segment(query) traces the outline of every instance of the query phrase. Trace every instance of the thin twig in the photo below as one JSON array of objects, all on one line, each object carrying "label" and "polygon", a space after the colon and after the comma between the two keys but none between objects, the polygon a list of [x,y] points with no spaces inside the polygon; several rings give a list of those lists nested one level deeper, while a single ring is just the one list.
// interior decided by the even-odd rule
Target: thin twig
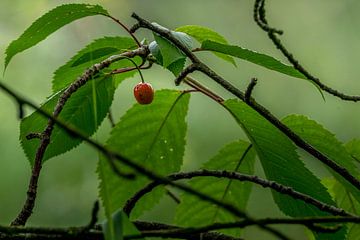
[{"label": "thin twig", "polygon": [[136,37],[133,33],[134,32],[129,31],[131,30],[119,20],[114,17],[110,15],[103,15],[106,16],[110,18],[118,24],[124,29],[126,30],[124,31],[128,31],[126,32],[130,34],[129,35],[133,38],[139,48],[140,47],[142,46],[138,39]]},{"label": "thin twig", "polygon": [[264,5],[266,0],[255,0],[254,11],[254,16],[253,14],[254,19],[260,28],[261,28],[266,32],[273,43],[296,69],[301,73],[309,80],[311,81],[324,91],[329,93],[343,100],[349,101],[353,101],[355,102],[360,101],[360,96],[351,96],[343,93],[326,85],[320,81],[320,79],[314,76],[301,65],[297,59],[295,59],[294,55],[288,51],[281,41],[276,35],[282,33],[282,31],[268,26],[265,16],[265,9]]},{"label": "thin twig", "polygon": [[257,79],[256,78],[252,78],[245,92],[244,100],[245,102],[249,102],[251,97],[252,92],[254,88],[257,83]]}]

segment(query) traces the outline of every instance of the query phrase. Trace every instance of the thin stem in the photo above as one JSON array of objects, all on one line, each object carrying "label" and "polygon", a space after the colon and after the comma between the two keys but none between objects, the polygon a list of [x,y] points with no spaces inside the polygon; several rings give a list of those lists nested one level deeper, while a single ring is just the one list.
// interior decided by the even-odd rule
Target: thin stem
[{"label": "thin stem", "polygon": [[121,21],[110,15],[103,15],[108,17],[110,18],[118,24],[129,33],[132,38],[133,38],[136,43],[138,47],[141,47],[141,44],[134,34],[130,31],[128,27],[124,25]]},{"label": "thin stem", "polygon": [[124,57],[124,59],[126,59],[133,63],[134,67],[135,66],[139,73],[141,78],[142,83],[144,83],[145,82],[141,71],[139,66],[137,65],[135,61],[128,57]]}]

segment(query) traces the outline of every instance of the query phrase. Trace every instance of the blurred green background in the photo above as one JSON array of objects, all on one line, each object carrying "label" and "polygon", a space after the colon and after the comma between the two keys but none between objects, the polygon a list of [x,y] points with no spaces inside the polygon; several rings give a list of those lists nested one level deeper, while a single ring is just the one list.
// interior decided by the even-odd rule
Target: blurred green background
[{"label": "blurred green background", "polygon": [[[330,0],[312,0],[293,1],[279,0],[269,2],[267,7],[269,23],[284,30],[283,42],[311,72],[327,84],[348,94],[360,94],[359,68],[360,32],[358,28],[360,21],[360,2],[353,0],[342,1]],[[232,0],[220,1],[210,0],[184,1],[98,0],[79,1],[41,0],[32,1],[20,0],[0,0],[0,65],[3,66],[4,52],[8,44],[15,39],[37,18],[57,5],[73,2],[101,4],[113,15],[129,26],[135,22],[130,16],[132,12],[170,28],[191,24],[206,26],[217,31],[226,37],[230,43],[266,53],[284,60],[264,33],[257,27],[252,18],[253,1]],[[317,121],[337,135],[340,140],[347,141],[360,135],[360,117],[359,104],[343,101],[326,94],[324,102],[315,87],[306,81],[281,75],[239,60],[237,68],[206,53],[200,53],[202,58],[221,75],[243,90],[252,76],[259,79],[253,96],[280,118],[292,113],[304,114]],[[73,226],[87,223],[93,202],[97,197],[98,183],[96,173],[97,153],[85,144],[46,163],[42,172],[36,208],[28,224],[46,226]],[[94,39],[104,36],[127,35],[124,31],[111,21],[103,17],[95,16],[77,21],[63,28],[36,46],[16,56],[10,64],[3,80],[20,93],[39,104],[51,93],[52,72],[63,64],[77,51]],[[24,201],[30,173],[30,166],[18,142],[19,124],[15,103],[0,92],[0,224],[7,224],[16,216]],[[199,94],[193,94],[188,117],[188,131],[184,170],[194,169],[215,154],[224,144],[244,136],[241,130],[223,109]],[[255,186],[249,204],[249,213],[254,216],[281,216],[273,202],[269,191]],[[122,84],[118,90],[112,107],[116,120],[134,103],[131,87],[140,80],[137,76]],[[175,88],[172,74],[156,65],[153,69],[144,72],[145,78],[156,88]],[[170,221],[172,217],[171,211],[176,206],[166,196],[158,207],[143,217],[161,221]],[[321,177],[328,175],[322,165],[302,153],[307,165]],[[200,74],[193,75],[225,98],[233,97]],[[272,239],[267,235],[255,228],[245,230],[245,239]],[[305,239],[302,227],[287,227],[282,229],[295,239]],[[96,137],[101,141],[105,140],[110,128],[108,121],[104,121]],[[153,38],[148,31],[142,30],[136,34],[141,38]],[[257,175],[264,176],[261,168],[257,163]]]}]

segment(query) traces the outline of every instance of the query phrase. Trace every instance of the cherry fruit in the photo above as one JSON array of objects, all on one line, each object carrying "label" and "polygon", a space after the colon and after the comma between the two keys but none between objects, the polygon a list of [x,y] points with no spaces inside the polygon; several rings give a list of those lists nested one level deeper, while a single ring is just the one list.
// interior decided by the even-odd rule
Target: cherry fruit
[{"label": "cherry fruit", "polygon": [[149,83],[143,82],[139,82],[134,88],[134,95],[138,103],[141,104],[145,105],[146,104],[150,104],[153,100],[154,95],[154,91],[152,85]]}]

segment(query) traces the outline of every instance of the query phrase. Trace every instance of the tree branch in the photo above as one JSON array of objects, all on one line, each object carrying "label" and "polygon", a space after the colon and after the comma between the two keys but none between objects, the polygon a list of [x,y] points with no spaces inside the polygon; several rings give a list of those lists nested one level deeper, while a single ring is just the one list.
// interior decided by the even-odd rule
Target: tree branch
[{"label": "tree branch", "polygon": [[170,41],[177,47],[183,51],[196,66],[197,70],[200,71],[212,79],[228,91],[243,101],[261,115],[282,132],[298,146],[316,158],[336,172],[359,190],[360,190],[360,181],[345,168],[330,159],[324,154],[319,151],[309,144],[274,116],[271,112],[251,98],[246,103],[245,98],[245,94],[229,82],[224,79],[199,60],[192,51],[188,49],[172,35],[170,31],[164,28],[160,28],[143,19],[134,13],[131,15],[138,20],[138,26],[149,29],[155,32]]},{"label": "tree branch", "polygon": [[[138,172],[138,173],[143,175],[154,181],[158,182],[165,185],[169,185],[184,191],[195,196],[201,199],[217,205],[232,214],[240,218],[252,220],[248,215],[234,206],[230,204],[222,202],[212,197],[197,191],[185,185],[173,182],[169,179],[151,171],[135,162],[115,152],[109,150],[104,146],[93,140],[83,135],[83,134],[72,127],[67,125],[42,109],[38,107],[34,104],[22,97],[17,94],[6,86],[0,81],[0,88],[7,93],[12,97],[18,102],[19,101],[26,105],[30,106],[36,110],[41,114],[46,117],[50,119],[60,127],[75,137],[80,139],[87,143],[105,155],[111,164],[114,165],[115,164],[114,159],[122,163]],[[289,238],[284,235],[280,232],[267,226],[258,226],[278,237],[283,240],[289,240]],[[116,169],[112,169],[116,172],[117,174]]]},{"label": "tree branch", "polygon": [[[91,229],[86,232],[83,231],[83,227],[57,228],[27,227],[21,227],[11,226],[13,227],[0,226],[0,239],[17,240],[39,239],[40,240],[80,240],[78,239],[87,240],[103,240],[104,238],[101,230]],[[169,230],[182,230],[183,228],[160,223],[136,221],[132,223],[141,231],[141,235],[124,236],[124,239],[137,239],[149,236],[155,236],[162,237],[163,233]],[[238,238],[226,235],[218,232],[188,233],[183,233],[174,235],[166,233],[167,238],[171,238],[195,240],[240,240],[243,238]]]},{"label": "tree branch", "polygon": [[[280,193],[305,202],[305,203],[310,204],[318,208],[319,210],[330,213],[334,215],[343,216],[354,216],[353,214],[349,213],[344,210],[328,204],[322,202],[310,196],[294,190],[290,187],[282,185],[273,181],[266,180],[256,176],[243,174],[241,173],[222,170],[208,170],[204,169],[190,172],[181,172],[172,174],[166,177],[172,181],[177,181],[183,179],[190,179],[196,177],[210,177],[231,179],[234,180],[251,182],[255,184],[259,185],[265,188],[270,188]],[[157,181],[150,183],[146,186],[133,195],[124,205],[123,210],[129,216],[136,204],[142,197],[148,193],[150,193],[153,189],[163,184]]]},{"label": "tree branch", "polygon": [[349,101],[353,101],[355,102],[360,101],[360,96],[352,96],[345,94],[322,83],[319,78],[315,77],[309,72],[300,64],[298,60],[296,60],[292,53],[290,53],[282,43],[280,39],[275,34],[282,34],[282,31],[274,28],[270,28],[265,17],[265,0],[255,0],[254,9],[254,14],[253,16],[255,21],[261,29],[267,32],[268,36],[272,41],[273,43],[296,69],[301,73],[309,80],[311,81],[324,91],[343,100]]}]

